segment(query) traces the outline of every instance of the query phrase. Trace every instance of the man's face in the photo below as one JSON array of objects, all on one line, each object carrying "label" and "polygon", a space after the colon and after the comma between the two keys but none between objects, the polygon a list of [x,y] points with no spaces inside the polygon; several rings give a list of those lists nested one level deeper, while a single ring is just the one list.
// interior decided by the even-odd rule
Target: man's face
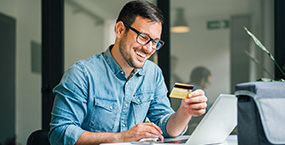
[{"label": "man's face", "polygon": [[201,81],[201,87],[204,89],[208,88],[208,87],[210,84],[210,80],[211,76],[209,76],[205,79],[206,78],[201,79],[204,81]]},{"label": "man's face", "polygon": [[[139,44],[136,39],[137,37],[137,33],[130,29],[129,29],[122,38],[119,43],[119,50],[122,56],[129,66],[135,68],[142,68],[144,64],[144,63],[155,51],[156,50],[152,49],[151,42],[145,45]],[[151,38],[156,39],[156,38],[160,39],[160,37],[162,29],[162,24],[159,22],[150,22],[150,20],[139,16],[137,16],[134,23],[130,26],[132,27],[140,32],[148,34]]]}]

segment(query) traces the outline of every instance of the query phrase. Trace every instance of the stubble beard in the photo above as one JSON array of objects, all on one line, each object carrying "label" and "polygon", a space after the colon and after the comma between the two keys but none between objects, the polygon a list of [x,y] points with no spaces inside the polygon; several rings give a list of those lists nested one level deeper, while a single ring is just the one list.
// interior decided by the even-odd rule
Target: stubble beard
[{"label": "stubble beard", "polygon": [[[119,50],[121,54],[124,59],[128,64],[129,66],[135,69],[139,69],[142,68],[143,64],[142,66],[135,65],[135,62],[132,58],[130,54],[128,54],[124,47],[126,46],[126,37],[124,37],[119,43]],[[136,48],[131,48],[134,49],[138,49]]]}]

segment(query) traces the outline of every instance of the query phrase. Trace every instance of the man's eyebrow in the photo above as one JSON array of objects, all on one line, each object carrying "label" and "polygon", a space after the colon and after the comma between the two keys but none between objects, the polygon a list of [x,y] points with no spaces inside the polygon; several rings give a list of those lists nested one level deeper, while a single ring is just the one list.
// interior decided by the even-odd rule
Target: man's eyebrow
[{"label": "man's eyebrow", "polygon": [[150,38],[155,39],[159,39],[161,38],[155,37],[151,37],[149,33],[146,33],[141,31],[141,33],[147,34]]}]

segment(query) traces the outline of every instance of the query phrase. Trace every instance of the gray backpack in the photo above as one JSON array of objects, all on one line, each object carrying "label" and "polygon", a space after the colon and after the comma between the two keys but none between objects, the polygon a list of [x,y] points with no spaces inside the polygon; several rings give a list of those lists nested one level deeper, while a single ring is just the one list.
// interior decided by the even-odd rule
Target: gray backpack
[{"label": "gray backpack", "polygon": [[237,125],[238,143],[240,145],[285,145],[285,82],[249,82],[236,85],[236,90],[235,94],[238,99],[238,125]]}]

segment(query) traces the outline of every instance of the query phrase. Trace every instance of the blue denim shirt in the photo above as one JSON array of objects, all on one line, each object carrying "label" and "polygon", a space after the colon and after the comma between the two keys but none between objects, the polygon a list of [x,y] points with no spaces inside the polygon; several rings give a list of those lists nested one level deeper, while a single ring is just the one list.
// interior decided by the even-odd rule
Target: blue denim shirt
[{"label": "blue denim shirt", "polygon": [[123,70],[116,62],[108,49],[108,50],[100,54],[96,54],[88,59],[78,61],[65,73],[60,83],[54,89],[55,98],[51,116],[49,138],[51,145],[63,144],[67,145],[74,144],[84,131],[99,132],[124,132],[137,124],[145,121],[146,117],[162,129],[164,137],[169,137],[166,131],[166,123],[170,116],[174,112],[167,97],[167,90],[161,70],[156,64],[150,61],[146,61],[143,67],[135,72],[131,78],[127,79]]}]

